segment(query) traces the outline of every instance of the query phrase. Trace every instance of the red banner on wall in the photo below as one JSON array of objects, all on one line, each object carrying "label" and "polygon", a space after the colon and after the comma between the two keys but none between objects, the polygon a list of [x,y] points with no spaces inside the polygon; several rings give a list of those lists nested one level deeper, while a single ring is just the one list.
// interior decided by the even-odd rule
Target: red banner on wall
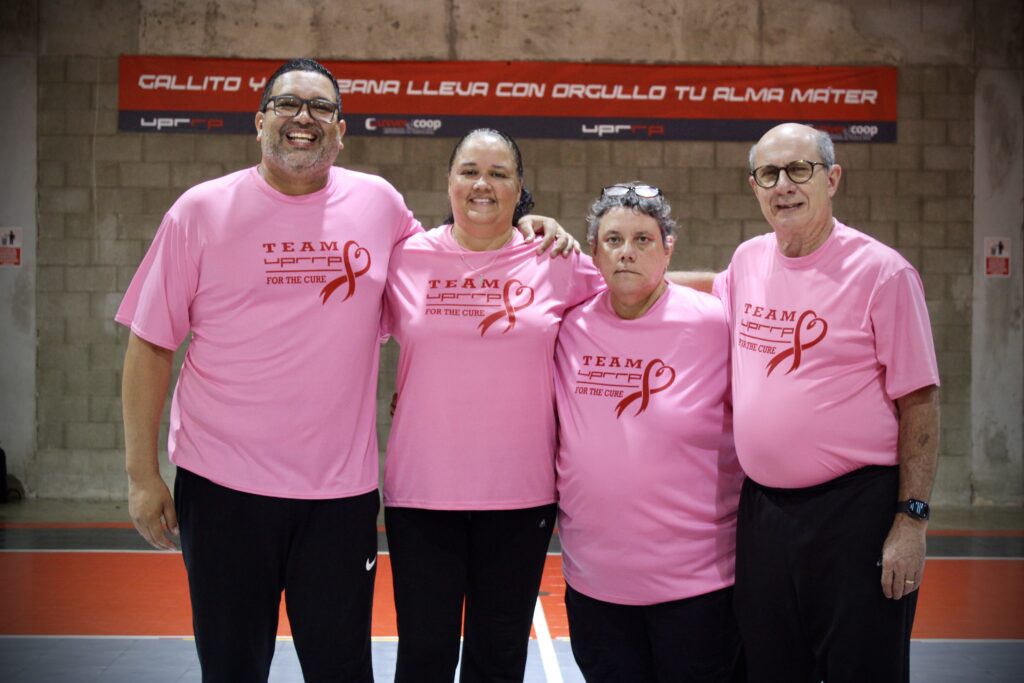
[{"label": "red banner on wall", "polygon": [[[897,110],[897,71],[895,67],[721,66],[641,65],[548,62],[357,62],[323,62],[337,76],[349,135],[421,135],[458,136],[484,124],[520,137],[603,139],[756,140],[772,125],[787,121],[807,123],[830,133],[836,141],[895,142]],[[121,56],[119,83],[119,129],[127,131],[250,133],[264,86],[280,61],[146,56]]]}]

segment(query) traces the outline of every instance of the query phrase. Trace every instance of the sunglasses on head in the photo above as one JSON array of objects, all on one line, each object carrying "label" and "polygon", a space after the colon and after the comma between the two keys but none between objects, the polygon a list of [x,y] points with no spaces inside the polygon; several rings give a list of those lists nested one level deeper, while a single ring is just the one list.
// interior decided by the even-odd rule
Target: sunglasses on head
[{"label": "sunglasses on head", "polygon": [[636,197],[642,199],[651,199],[661,196],[662,193],[660,189],[654,186],[644,184],[638,185],[627,185],[618,184],[610,186],[604,187],[602,191],[602,197],[609,197],[613,198],[626,196],[631,194]]}]

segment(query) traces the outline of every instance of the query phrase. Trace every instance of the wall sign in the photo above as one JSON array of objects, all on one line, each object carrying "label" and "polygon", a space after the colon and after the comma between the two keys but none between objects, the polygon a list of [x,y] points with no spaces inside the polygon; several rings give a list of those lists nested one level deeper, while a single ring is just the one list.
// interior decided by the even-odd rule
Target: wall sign
[{"label": "wall sign", "polygon": [[21,228],[16,228],[4,227],[0,229],[0,267],[20,267],[22,264],[23,244]]},{"label": "wall sign", "polygon": [[[578,139],[755,140],[774,124],[789,121],[807,123],[827,132],[838,142],[895,142],[897,112],[897,69],[893,67],[793,66],[704,66],[571,63],[563,62],[328,61],[323,63],[338,77],[348,135],[377,136],[459,136],[476,127],[491,126],[518,137]],[[280,61],[148,56],[121,56],[119,78],[119,130],[140,132],[250,133],[265,82]]]},{"label": "wall sign", "polygon": [[1008,237],[984,238],[984,271],[987,278],[1010,278],[1010,264],[1011,242]]}]

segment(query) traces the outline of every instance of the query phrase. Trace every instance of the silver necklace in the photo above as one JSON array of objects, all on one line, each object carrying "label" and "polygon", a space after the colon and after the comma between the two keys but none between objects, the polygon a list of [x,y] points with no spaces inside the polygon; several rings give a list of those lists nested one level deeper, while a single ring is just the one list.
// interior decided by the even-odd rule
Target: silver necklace
[{"label": "silver necklace", "polygon": [[490,261],[479,267],[474,267],[465,259],[465,253],[472,251],[467,249],[459,242],[454,232],[454,225],[450,228],[451,232],[451,236],[457,247],[457,254],[471,275],[485,270],[491,267],[501,255],[502,249],[512,240],[512,233],[509,237],[502,245],[493,250],[495,254]]}]

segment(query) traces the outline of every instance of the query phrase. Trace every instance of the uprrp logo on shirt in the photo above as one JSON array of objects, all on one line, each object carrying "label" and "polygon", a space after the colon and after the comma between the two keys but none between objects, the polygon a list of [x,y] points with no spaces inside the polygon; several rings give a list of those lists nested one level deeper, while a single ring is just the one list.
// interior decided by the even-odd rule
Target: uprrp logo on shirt
[{"label": "uprrp logo on shirt", "polygon": [[616,417],[620,418],[627,409],[636,403],[636,409],[632,416],[639,416],[648,409],[653,395],[664,391],[672,385],[676,377],[676,371],[659,358],[646,361],[639,358],[585,354],[581,357],[582,363],[577,372],[575,395],[591,397],[619,399],[614,406]]},{"label": "uprrp logo on shirt", "polygon": [[476,326],[482,337],[498,323],[504,321],[504,325],[493,328],[503,334],[513,331],[517,322],[517,313],[531,305],[535,299],[535,291],[531,286],[517,279],[509,279],[503,283],[499,278],[482,278],[467,277],[452,279],[429,279],[424,315],[464,318],[482,318]]},{"label": "uprrp logo on shirt", "polygon": [[741,312],[736,346],[743,350],[770,356],[766,364],[766,375],[770,377],[776,369],[788,362],[788,367],[784,374],[788,375],[799,368],[803,360],[803,352],[819,344],[827,336],[828,322],[811,309],[800,312],[745,303]]},{"label": "uprrp logo on shirt", "polygon": [[[338,241],[290,241],[262,243],[266,277],[265,284],[273,286],[288,285],[323,285],[319,293],[323,304],[340,288],[344,286],[345,295],[340,301],[346,301],[355,294],[357,279],[369,271],[372,259],[369,251],[353,240],[346,241],[339,249]],[[344,273],[334,278],[334,273]]]}]

